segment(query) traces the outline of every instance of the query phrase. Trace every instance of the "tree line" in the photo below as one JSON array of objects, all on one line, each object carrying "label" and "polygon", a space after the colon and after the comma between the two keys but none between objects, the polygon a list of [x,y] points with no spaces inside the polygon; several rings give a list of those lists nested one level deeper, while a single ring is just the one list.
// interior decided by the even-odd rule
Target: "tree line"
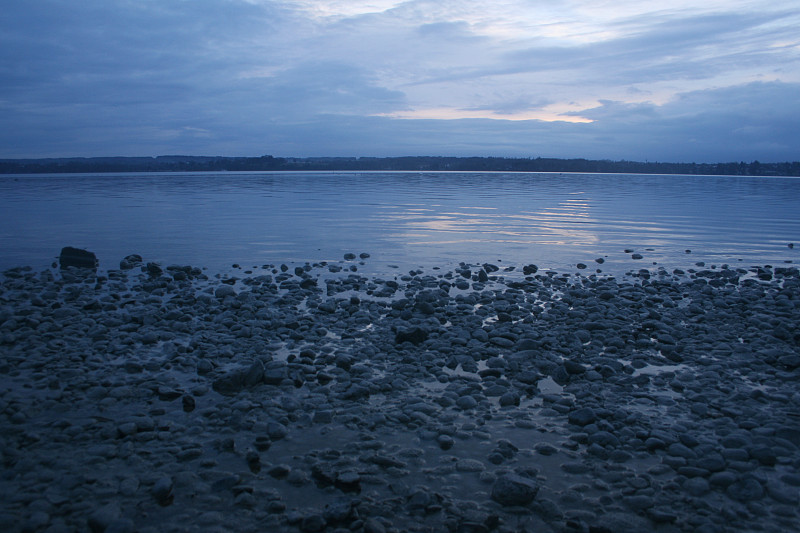
[{"label": "tree line", "polygon": [[409,156],[403,157],[327,157],[287,158],[266,155],[256,157],[188,156],[9,159],[0,160],[0,174],[156,172],[262,171],[483,171],[669,174],[756,176],[800,176],[800,162],[762,163],[758,161],[718,163],[678,163],[546,158],[464,157]]}]

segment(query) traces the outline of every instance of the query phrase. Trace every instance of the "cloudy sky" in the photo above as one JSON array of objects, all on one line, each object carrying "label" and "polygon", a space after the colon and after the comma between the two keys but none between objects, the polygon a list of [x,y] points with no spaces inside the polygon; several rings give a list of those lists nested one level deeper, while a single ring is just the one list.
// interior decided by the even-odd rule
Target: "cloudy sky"
[{"label": "cloudy sky", "polygon": [[0,20],[0,158],[180,154],[202,155],[351,156],[444,155],[573,157],[661,161],[783,161],[800,159],[800,0],[491,0],[4,0]]}]

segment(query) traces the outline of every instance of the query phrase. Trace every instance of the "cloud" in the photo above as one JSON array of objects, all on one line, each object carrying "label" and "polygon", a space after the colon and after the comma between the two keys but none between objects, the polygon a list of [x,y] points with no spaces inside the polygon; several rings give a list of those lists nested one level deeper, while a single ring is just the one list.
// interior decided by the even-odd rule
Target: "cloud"
[{"label": "cloud", "polygon": [[[795,95],[800,83],[800,45],[796,36],[800,10],[755,0],[711,0],[701,8],[686,0],[678,0],[657,11],[649,3],[558,0],[541,7],[524,0],[501,0],[487,10],[485,3],[469,0],[296,0],[198,0],[175,2],[108,0],[7,0],[0,27],[0,157],[182,153],[234,155],[393,155],[412,154],[549,156],[676,160],[797,159],[797,135],[790,125],[800,117]],[[591,124],[568,124],[568,120],[592,120]]]},{"label": "cloud", "polygon": [[785,32],[774,33],[759,29],[781,18],[778,14],[725,14],[677,18],[645,24],[626,21],[626,25],[633,25],[636,29],[614,38],[575,45],[554,46],[545,44],[508,50],[500,56],[495,64],[460,70],[453,68],[447,76],[418,81],[422,83],[463,80],[524,73],[537,74],[565,73],[576,83],[587,82],[642,83],[677,77],[708,77],[733,66],[739,69],[757,63],[769,54],[784,54],[784,50],[774,47],[742,47],[741,40],[748,38],[764,39],[771,43],[789,35]]},{"label": "cloud", "polygon": [[465,108],[468,111],[490,111],[499,115],[513,115],[526,112],[542,110],[555,101],[547,99],[534,100],[526,95],[504,95],[500,94],[493,102],[477,106]]},{"label": "cloud", "polygon": [[323,113],[348,114],[372,114],[405,108],[405,98],[403,93],[382,87],[366,72],[348,63],[313,62],[294,67],[269,80],[264,96],[280,104],[287,102],[295,102],[305,115]]},{"label": "cloud", "polygon": [[[578,114],[594,120],[590,128],[602,139],[612,139],[624,146],[638,158],[705,162],[761,159],[770,161],[796,159],[798,154],[795,147],[800,145],[800,134],[794,125],[800,116],[800,103],[795,95],[800,91],[800,85],[775,82],[758,82],[738,86],[704,90],[685,93],[662,105],[649,103],[629,104],[613,101],[605,101],[598,107],[582,111]],[[610,146],[605,146],[611,152],[615,150]]]},{"label": "cloud", "polygon": [[[130,155],[176,153],[251,155],[264,154],[302,156],[327,155],[361,156],[418,155],[485,155],[531,157],[575,157],[662,161],[709,162],[746,160],[777,161],[796,159],[800,136],[794,126],[800,118],[800,110],[793,95],[800,91],[800,84],[758,83],[736,87],[688,93],[665,105],[647,104],[630,105],[609,100],[586,113],[595,120],[590,125],[560,122],[492,120],[486,119],[436,120],[407,120],[348,114],[318,114],[295,120],[270,120],[268,114],[257,113],[249,117],[233,116],[227,111],[201,121],[177,116],[155,128],[146,122],[129,124],[122,130],[111,121],[91,122],[81,127],[79,139],[70,136],[76,129],[61,124],[49,130],[44,143],[63,154],[86,153],[79,148],[88,145],[94,153]],[[16,136],[3,131],[0,135],[0,144],[13,146]],[[18,141],[23,143],[42,138],[40,134],[30,138],[22,137]],[[45,128],[48,116],[41,116],[41,126]],[[764,113],[770,121],[765,127]]]},{"label": "cloud", "polygon": [[[531,157],[577,157],[659,161],[712,162],[746,160],[779,161],[795,159],[800,141],[800,134],[794,126],[800,117],[800,103],[792,96],[800,91],[800,84],[768,83],[754,83],[735,87],[687,93],[664,105],[648,104],[631,104],[609,101],[585,113],[595,120],[590,124],[574,124],[562,122],[484,120],[478,119],[446,120],[397,120],[375,117],[326,118],[320,121],[319,132],[336,131],[335,141],[327,140],[324,146],[343,155],[489,155]],[[348,152],[347,146],[363,146],[364,152]],[[765,112],[770,127],[764,127]]]}]

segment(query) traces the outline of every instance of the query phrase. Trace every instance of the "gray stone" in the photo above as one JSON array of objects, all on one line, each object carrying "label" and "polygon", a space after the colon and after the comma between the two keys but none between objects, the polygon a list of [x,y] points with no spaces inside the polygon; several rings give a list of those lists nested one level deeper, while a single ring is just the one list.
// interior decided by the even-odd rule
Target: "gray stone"
[{"label": "gray stone", "polygon": [[383,525],[378,519],[374,518],[367,518],[364,522],[364,533],[386,533],[386,529]]},{"label": "gray stone", "polygon": [[644,518],[632,513],[610,512],[598,516],[591,531],[620,533],[625,532],[647,533],[653,530],[651,524]]},{"label": "gray stone", "polygon": [[429,333],[425,330],[419,327],[413,328],[405,328],[398,330],[395,336],[395,343],[400,344],[408,342],[414,345],[418,345],[424,342],[428,339]]},{"label": "gray stone", "polygon": [[117,428],[118,433],[120,437],[124,437],[128,436],[133,435],[138,431],[138,425],[134,422],[127,422],[120,424]]},{"label": "gray stone", "polygon": [[154,262],[148,262],[144,268],[148,275],[154,278],[160,276],[163,272],[163,270],[159,264]]},{"label": "gray stone", "polygon": [[726,463],[723,457],[719,453],[713,452],[715,453],[710,453],[698,459],[695,463],[697,467],[705,469],[711,472],[718,472],[724,470]]},{"label": "gray stone", "polygon": [[120,261],[120,270],[130,270],[138,266],[142,266],[143,259],[141,255],[135,254],[130,254]]},{"label": "gray stone", "polygon": [[558,452],[557,448],[548,443],[543,442],[539,442],[534,445],[534,449],[537,453],[545,456],[549,456],[553,455]]},{"label": "gray stone", "polygon": [[645,510],[650,508],[654,506],[654,501],[651,497],[644,495],[634,495],[622,498],[625,505],[636,511]]},{"label": "gray stone", "polygon": [[480,472],[485,470],[485,465],[479,461],[472,459],[460,459],[456,464],[456,469],[461,472]]},{"label": "gray stone", "polygon": [[323,516],[319,514],[314,514],[309,516],[303,517],[300,526],[300,530],[305,533],[314,533],[322,531],[327,527],[327,523]]},{"label": "gray stone", "polygon": [[689,448],[684,445],[680,443],[673,443],[667,448],[667,452],[671,455],[677,457],[681,457],[685,459],[692,459],[696,458],[696,453]]},{"label": "gray stone", "polygon": [[683,487],[686,492],[693,496],[699,497],[705,495],[710,491],[709,482],[705,478],[699,477],[695,477],[688,479],[684,482]]},{"label": "gray stone", "polygon": [[523,506],[532,502],[535,498],[539,490],[539,486],[534,480],[514,474],[507,474],[497,479],[492,489],[491,498],[497,502],[504,506]]},{"label": "gray stone", "polygon": [[721,444],[726,448],[743,448],[750,445],[751,443],[750,439],[744,435],[738,434],[731,434],[726,436],[721,439]]},{"label": "gray stone", "polygon": [[265,384],[272,385],[280,385],[284,380],[288,378],[288,369],[283,363],[278,365],[269,365],[264,369],[263,380]]},{"label": "gray stone", "polygon": [[289,432],[288,428],[284,425],[276,421],[270,421],[267,425],[267,433],[270,439],[274,441],[282,439],[286,437]]},{"label": "gray stone", "polygon": [[224,395],[233,395],[238,393],[244,389],[245,383],[245,374],[240,371],[232,371],[214,380],[211,387],[217,392]]},{"label": "gray stone", "polygon": [[767,492],[770,497],[776,501],[783,504],[796,506],[800,500],[798,491],[781,485],[777,483],[767,483]]},{"label": "gray stone", "polygon": [[597,419],[595,411],[589,407],[584,407],[570,412],[568,417],[569,423],[581,426],[585,426],[596,421]]},{"label": "gray stone", "polygon": [[769,466],[774,466],[777,462],[777,456],[773,449],[769,447],[765,446],[757,446],[749,449],[750,456],[759,461],[762,465]]},{"label": "gray stone", "polygon": [[760,482],[754,477],[748,475],[731,484],[727,489],[727,494],[732,498],[739,501],[746,502],[752,501],[760,499],[764,496],[764,490]]},{"label": "gray stone", "polygon": [[92,512],[88,519],[88,525],[92,533],[104,533],[113,522],[119,518],[121,511],[119,505],[116,503],[110,503]]},{"label": "gray stone", "polygon": [[781,475],[780,480],[789,485],[794,486],[800,486],[800,475],[789,473]]},{"label": "gray stone", "polygon": [[617,447],[620,443],[618,438],[614,435],[607,431],[600,430],[594,433],[590,434],[588,439],[590,443],[597,444],[601,446],[606,446]]},{"label": "gray stone", "polygon": [[477,405],[477,400],[471,396],[462,396],[456,400],[456,404],[460,409],[465,410],[474,409]]},{"label": "gray stone", "polygon": [[591,471],[591,467],[585,464],[576,462],[568,462],[560,465],[560,468],[564,471],[570,474],[583,474]]},{"label": "gray stone", "polygon": [[104,533],[135,533],[137,529],[132,519],[121,517],[111,522],[106,529]]},{"label": "gray stone", "polygon": [[159,505],[166,506],[170,505],[173,501],[174,497],[173,492],[173,481],[171,477],[165,476],[156,481],[151,492]]},{"label": "gray stone", "polygon": [[514,392],[506,392],[500,397],[499,402],[500,406],[506,407],[511,406],[519,406],[520,402],[520,398],[518,394]]},{"label": "gray stone", "polygon": [[714,472],[709,478],[709,484],[715,487],[726,488],[732,484],[738,479],[738,475],[729,471]]},{"label": "gray stone", "polygon": [[352,511],[352,504],[349,500],[343,499],[337,499],[325,505],[323,512],[323,517],[327,524],[338,524],[345,523],[350,518]]},{"label": "gray stone", "polygon": [[247,371],[244,377],[244,382],[245,386],[250,387],[254,386],[262,382],[264,377],[264,366],[262,362],[258,360],[255,360]]},{"label": "gray stone", "polygon": [[586,368],[582,365],[573,361],[569,360],[564,360],[563,365],[568,374],[573,375],[580,375],[586,373]]},{"label": "gray stone", "polygon": [[453,447],[455,443],[454,439],[448,435],[442,435],[437,436],[437,443],[442,450],[448,450]]},{"label": "gray stone", "polygon": [[194,397],[188,394],[182,395],[182,407],[184,412],[191,412],[195,409],[196,405],[196,401]]},{"label": "gray stone", "polygon": [[215,289],[215,297],[219,299],[223,299],[229,296],[236,296],[236,291],[232,286],[228,285],[221,285]]}]

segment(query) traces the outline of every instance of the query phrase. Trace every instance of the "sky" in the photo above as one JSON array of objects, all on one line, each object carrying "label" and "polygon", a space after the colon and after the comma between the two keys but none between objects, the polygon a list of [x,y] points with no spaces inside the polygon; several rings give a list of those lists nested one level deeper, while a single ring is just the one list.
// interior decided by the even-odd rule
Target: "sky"
[{"label": "sky", "polygon": [[408,155],[546,157],[678,162],[795,161],[800,159],[800,0],[589,0],[295,0],[4,0],[0,16],[0,158],[187,155],[315,157],[319,156],[397,156]]}]

